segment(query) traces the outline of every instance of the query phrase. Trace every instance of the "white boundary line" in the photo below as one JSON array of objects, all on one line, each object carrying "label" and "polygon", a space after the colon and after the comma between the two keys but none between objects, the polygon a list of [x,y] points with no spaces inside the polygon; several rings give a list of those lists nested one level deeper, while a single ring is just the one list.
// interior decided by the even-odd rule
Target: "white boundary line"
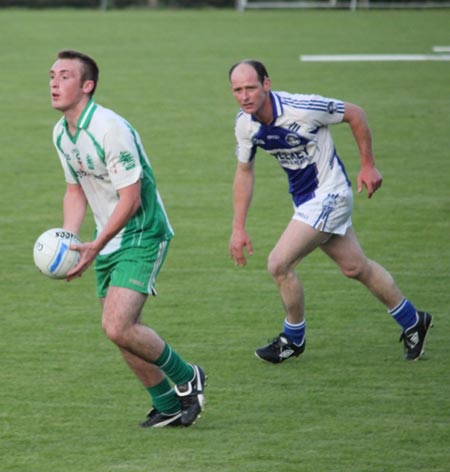
[{"label": "white boundary line", "polygon": [[434,51],[432,52],[439,53],[446,52],[450,52],[450,46],[433,46],[432,50]]},{"label": "white boundary line", "polygon": [[[372,61],[450,61],[450,54],[382,54],[348,54],[344,55],[299,55],[300,61],[305,62],[349,62]],[[447,52],[446,48],[443,52]],[[450,46],[448,50],[450,53]]]}]

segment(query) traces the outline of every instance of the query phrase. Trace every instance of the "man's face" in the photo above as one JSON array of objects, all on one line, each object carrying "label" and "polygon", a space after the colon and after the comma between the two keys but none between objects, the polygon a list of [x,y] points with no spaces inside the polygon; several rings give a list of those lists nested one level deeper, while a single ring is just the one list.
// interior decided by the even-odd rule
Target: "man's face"
[{"label": "man's face", "polygon": [[270,87],[270,81],[267,77],[262,84],[258,79],[257,73],[253,67],[247,64],[239,64],[233,71],[230,78],[232,92],[242,110],[247,113],[257,116],[262,113],[265,105],[269,97]]},{"label": "man's face", "polygon": [[82,63],[76,59],[58,59],[53,65],[50,71],[50,84],[51,101],[53,108],[63,112],[75,108],[82,100],[86,98],[89,91],[93,83],[92,81],[82,81]]}]

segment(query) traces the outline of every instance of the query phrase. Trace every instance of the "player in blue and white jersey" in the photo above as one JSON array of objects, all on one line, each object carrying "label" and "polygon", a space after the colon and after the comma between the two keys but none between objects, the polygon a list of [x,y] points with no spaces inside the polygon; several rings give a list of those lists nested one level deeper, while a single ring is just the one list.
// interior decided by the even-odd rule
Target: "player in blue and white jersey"
[{"label": "player in blue and white jersey", "polygon": [[107,337],[117,345],[128,365],[151,395],[152,407],[141,427],[190,426],[200,414],[204,404],[205,373],[198,365],[186,363],[154,330],[141,323],[141,313],[149,294],[155,295],[155,281],[165,259],[173,232],[157,189],[154,174],[138,133],[128,122],[114,112],[99,105],[93,99],[99,76],[98,66],[93,59],[77,51],[66,50],[60,52],[50,71],[51,105],[63,115],[54,128],[53,139],[65,174],[66,190],[63,202],[63,227],[77,235],[80,229],[89,205],[93,213],[96,226],[94,240],[72,247],[80,252],[80,262],[68,275],[68,281],[78,277],[95,261],[97,292],[102,304],[102,325]]},{"label": "player in blue and white jersey", "polygon": [[232,92],[240,107],[235,124],[238,162],[233,187],[234,209],[233,229],[230,241],[230,255],[238,265],[246,265],[245,249],[250,256],[253,252],[251,240],[246,230],[246,221],[253,194],[255,175],[255,157],[257,149],[261,148],[276,159],[287,176],[294,207],[294,215],[268,257],[268,270],[278,286],[285,314],[283,329],[269,344],[256,350],[256,355],[265,361],[279,363],[304,352],[306,327],[303,285],[294,270],[301,260],[318,247],[335,262],[345,276],[357,280],[367,287],[374,296],[384,304],[394,319],[401,326],[406,360],[416,360],[423,353],[425,337],[432,322],[431,315],[417,309],[402,293],[389,273],[376,262],[367,258],[360,245],[352,225],[353,192],[344,165],[335,148],[329,126],[344,123],[349,124],[360,154],[361,165],[357,180],[358,193],[366,188],[369,199],[380,187],[383,179],[375,166],[371,134],[365,113],[359,106],[339,100],[315,95],[296,94],[272,91],[270,78],[264,65],[260,61],[244,60],[231,67],[229,74]]}]

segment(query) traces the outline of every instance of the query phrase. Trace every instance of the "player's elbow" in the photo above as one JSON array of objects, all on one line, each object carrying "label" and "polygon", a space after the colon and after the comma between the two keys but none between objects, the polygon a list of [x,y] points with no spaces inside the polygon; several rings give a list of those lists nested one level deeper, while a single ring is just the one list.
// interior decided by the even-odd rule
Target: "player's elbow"
[{"label": "player's elbow", "polygon": [[352,124],[357,124],[361,122],[365,123],[367,121],[365,111],[359,106],[351,103],[345,102],[345,111],[343,121]]},{"label": "player's elbow", "polygon": [[133,215],[138,211],[141,206],[142,202],[140,195],[134,199],[134,200],[132,204],[132,213]]}]

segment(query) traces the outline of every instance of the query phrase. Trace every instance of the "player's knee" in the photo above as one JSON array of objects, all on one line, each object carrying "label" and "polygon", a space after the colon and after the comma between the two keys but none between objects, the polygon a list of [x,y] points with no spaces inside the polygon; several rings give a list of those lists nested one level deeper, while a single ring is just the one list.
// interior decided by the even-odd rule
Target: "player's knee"
[{"label": "player's knee", "polygon": [[110,340],[118,346],[122,347],[126,347],[126,332],[123,326],[113,321],[107,319],[103,319],[102,324],[102,328],[109,340]]},{"label": "player's knee", "polygon": [[270,275],[276,280],[286,277],[289,272],[289,268],[284,261],[277,256],[276,253],[273,252],[269,255],[267,265],[267,269]]},{"label": "player's knee", "polygon": [[274,278],[276,278],[281,272],[281,266],[279,262],[275,256],[271,253],[268,258],[267,263],[267,269],[270,275]]},{"label": "player's knee", "polygon": [[352,279],[361,280],[363,276],[367,269],[367,263],[364,261],[355,261],[340,267],[342,274],[348,278]]}]

